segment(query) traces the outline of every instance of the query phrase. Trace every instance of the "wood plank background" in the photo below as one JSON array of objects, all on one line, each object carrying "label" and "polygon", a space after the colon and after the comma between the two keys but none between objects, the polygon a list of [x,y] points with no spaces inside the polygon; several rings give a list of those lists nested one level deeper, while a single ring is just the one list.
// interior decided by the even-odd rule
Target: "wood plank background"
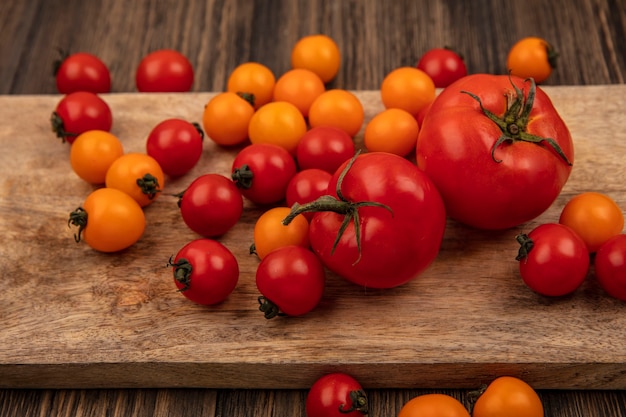
[{"label": "wood plank background", "polygon": [[[450,45],[464,55],[470,72],[502,73],[507,50],[520,36],[540,35],[554,44],[561,53],[559,66],[546,85],[622,84],[626,78],[626,3],[622,0],[569,0],[509,2],[482,0],[469,2],[445,1],[327,1],[165,0],[125,2],[121,0],[105,0],[99,3],[74,0],[8,0],[0,3],[0,94],[46,94],[56,92],[50,69],[58,47],[75,51],[82,50],[97,53],[113,71],[113,92],[134,92],[134,68],[145,53],[163,47],[175,48],[188,55],[197,70],[194,91],[215,91],[223,89],[228,72],[239,63],[251,60],[263,62],[279,74],[289,67],[289,48],[302,35],[319,32],[332,36],[339,44],[343,54],[343,68],[331,86],[352,89],[376,89],[387,71],[401,65],[412,65],[423,52],[433,46]],[[306,393],[302,390],[216,390],[194,389],[60,390],[10,390],[0,390],[0,416],[147,416],[176,415],[236,416],[305,416],[303,403]],[[547,416],[625,416],[626,393],[622,391],[565,391],[541,390]],[[371,390],[372,416],[394,416],[406,400],[422,392],[447,392],[464,401],[467,393],[463,390],[443,390],[434,388],[427,390]]]}]

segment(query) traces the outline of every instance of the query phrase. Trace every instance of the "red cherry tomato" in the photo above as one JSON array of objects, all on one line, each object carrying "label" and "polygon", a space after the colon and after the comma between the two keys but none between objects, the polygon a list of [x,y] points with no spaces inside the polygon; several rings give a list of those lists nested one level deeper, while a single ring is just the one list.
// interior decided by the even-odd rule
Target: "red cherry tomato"
[{"label": "red cherry tomato", "polygon": [[626,234],[620,234],[611,238],[602,245],[597,251],[594,259],[595,271],[596,277],[601,286],[609,295],[622,301],[626,301]]},{"label": "red cherry tomato", "polygon": [[417,68],[423,71],[431,77],[437,88],[445,88],[453,82],[467,75],[467,69],[464,61],[461,55],[450,49],[446,48],[433,48],[424,53],[417,63]]},{"label": "red cherry tomato", "polygon": [[113,118],[111,110],[107,103],[97,94],[85,91],[79,91],[66,95],[60,100],[51,116],[51,122],[53,130],[59,138],[71,144],[75,140],[77,136],[89,130],[95,130],[110,131],[113,122]]},{"label": "red cherry tomato", "polygon": [[309,390],[306,400],[306,413],[307,417],[358,417],[368,414],[368,401],[367,396],[360,383],[353,376],[343,373],[337,372],[325,375],[316,380]]},{"label": "red cherry tomato", "polygon": [[320,126],[309,129],[301,138],[296,149],[296,159],[300,169],[318,168],[333,174],[339,166],[354,156],[355,152],[355,147],[354,142],[351,136],[343,130],[336,127],[328,126]]},{"label": "red cherry tomato", "polygon": [[[328,185],[332,177],[332,173],[319,169],[312,168],[302,170],[295,174],[292,178],[287,187],[286,194],[286,202],[288,207],[292,207],[295,203],[302,204],[311,202],[328,193]],[[303,214],[310,221],[314,213],[308,212]]]},{"label": "red cherry tomato", "polygon": [[111,77],[109,69],[100,58],[92,54],[80,52],[63,57],[57,64],[55,68],[55,72],[56,84],[58,92],[62,94],[67,94],[79,91],[86,91],[98,94],[111,92]]},{"label": "red cherry tomato", "polygon": [[233,291],[237,285],[239,274],[239,268],[237,260],[230,250],[220,242],[210,239],[201,238],[189,242],[179,250],[173,262],[170,258],[170,264],[173,268],[174,282],[179,291],[188,299],[196,303],[204,305],[213,305],[223,302]]},{"label": "red cherry tomato", "polygon": [[139,92],[186,92],[190,90],[193,84],[194,78],[194,71],[189,59],[178,51],[167,49],[163,49],[151,53],[145,56],[141,61],[137,69],[135,77],[136,81],[136,85]]},{"label": "red cherry tomato", "polygon": [[204,133],[197,123],[192,123],[181,119],[173,118],[162,121],[153,128],[148,137],[146,143],[147,154],[153,157],[160,165],[165,174],[175,177],[182,176],[191,170],[198,162],[202,154]]}]

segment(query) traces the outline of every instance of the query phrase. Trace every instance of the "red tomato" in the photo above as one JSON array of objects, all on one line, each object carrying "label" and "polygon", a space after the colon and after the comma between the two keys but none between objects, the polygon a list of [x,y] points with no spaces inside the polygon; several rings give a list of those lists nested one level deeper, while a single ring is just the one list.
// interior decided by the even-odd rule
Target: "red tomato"
[{"label": "red tomato", "polygon": [[108,67],[96,55],[80,52],[67,56],[65,54],[55,67],[56,86],[59,93],[63,94],[67,94],[79,91],[87,91],[98,94],[111,92],[111,76]]},{"label": "red tomato", "polygon": [[626,301],[626,234],[620,234],[613,237],[603,244],[596,253],[594,260],[596,278],[601,286],[609,295],[622,301]]},{"label": "red tomato", "polygon": [[319,126],[309,129],[301,138],[296,149],[296,159],[301,170],[311,168],[316,168],[324,170],[332,174],[336,171],[339,166],[354,156],[355,152],[355,146],[352,137],[343,130],[332,126]]},{"label": "red tomato", "polygon": [[546,223],[538,226],[528,234],[520,234],[516,238],[520,245],[518,256],[520,274],[525,284],[534,291],[545,296],[562,296],[573,292],[582,284],[588,272],[590,260],[585,242],[569,227],[556,223]]},{"label": "red tomato", "polygon": [[198,176],[180,196],[179,205],[184,223],[194,232],[205,237],[216,237],[224,234],[232,228],[239,220],[243,211],[243,197],[233,182],[225,176],[214,173]]},{"label": "red tomato", "polygon": [[260,309],[264,314],[267,320],[278,315],[300,316],[310,312],[318,305],[322,297],[325,283],[325,271],[320,261],[313,252],[308,249],[298,246],[286,246],[274,250],[265,256],[258,265],[256,273],[256,285],[262,295],[259,297]]},{"label": "red tomato", "polygon": [[318,211],[312,218],[309,231],[311,247],[329,269],[353,283],[372,288],[389,288],[401,285],[417,277],[432,263],[439,251],[446,223],[446,216],[442,200],[435,186],[423,172],[405,158],[390,153],[374,152],[359,155],[342,165],[333,176],[329,184],[329,196],[311,205],[305,204],[293,211],[289,216],[308,211]]},{"label": "red tomato", "polygon": [[178,51],[167,49],[163,49],[147,54],[141,61],[138,67],[135,75],[136,85],[139,92],[186,92],[190,90],[193,84],[194,78],[194,71],[189,59]]},{"label": "red tomato", "polygon": [[424,53],[417,63],[417,68],[423,71],[431,77],[437,88],[445,88],[453,82],[467,75],[467,69],[464,61],[461,55],[448,48],[433,48]]},{"label": "red tomato", "polygon": [[297,169],[294,159],[289,152],[280,146],[272,144],[256,143],[243,148],[236,156],[232,165],[232,179],[244,196],[251,201],[258,204],[270,204],[284,200],[288,183],[295,174]]},{"label": "red tomato", "polygon": [[470,226],[483,229],[504,229],[513,227],[533,219],[546,210],[554,201],[569,177],[574,157],[574,147],[569,131],[548,97],[532,80],[526,81],[516,77],[477,74],[465,77],[444,89],[432,104],[423,121],[417,143],[417,164],[432,180],[442,194],[449,216]]},{"label": "red tomato", "polygon": [[309,390],[306,400],[306,417],[356,417],[368,414],[368,401],[367,396],[361,385],[356,379],[349,375],[344,373],[337,372],[324,375],[316,380]]},{"label": "red tomato", "polygon": [[173,118],[164,120],[155,126],[149,134],[146,143],[147,154],[154,158],[160,165],[165,174],[175,177],[182,176],[191,170],[198,162],[202,154],[204,133],[197,123],[191,123],[181,119]]},{"label": "red tomato", "polygon": [[[328,190],[328,186],[333,174],[320,169],[312,168],[302,170],[296,173],[287,186],[286,195],[286,200],[287,206],[292,207],[295,203],[304,204],[312,202],[322,196],[327,194]],[[308,212],[303,214],[310,222],[314,213]]]},{"label": "red tomato", "polygon": [[210,239],[201,238],[189,242],[179,250],[173,262],[170,258],[170,264],[173,269],[174,283],[181,293],[189,300],[202,305],[213,305],[223,302],[233,291],[237,284],[239,276],[239,268],[237,260],[230,250],[220,242]]},{"label": "red tomato", "polygon": [[55,110],[52,114],[51,119],[52,128],[58,137],[71,144],[75,140],[77,136],[89,130],[95,130],[110,131],[113,120],[111,109],[108,105],[101,97],[94,93],[83,91],[78,91],[64,96],[57,105]]}]

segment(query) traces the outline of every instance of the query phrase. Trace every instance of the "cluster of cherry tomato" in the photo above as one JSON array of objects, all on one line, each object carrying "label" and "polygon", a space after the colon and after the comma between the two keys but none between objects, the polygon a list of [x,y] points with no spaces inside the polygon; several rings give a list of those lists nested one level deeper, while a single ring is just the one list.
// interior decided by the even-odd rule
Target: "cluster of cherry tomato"
[{"label": "cluster of cherry tomato", "polygon": [[[469,392],[467,407],[457,398],[447,394],[439,393],[424,394],[413,397],[403,405],[399,412],[398,417],[422,417],[427,416],[466,417],[494,417],[505,416],[544,417],[544,411],[542,402],[536,391],[527,383],[521,379],[511,376],[501,376],[493,380],[488,384],[475,391]],[[337,417],[346,416],[357,417],[367,415],[369,406],[367,394],[359,382],[352,375],[338,372],[323,375],[313,383],[307,395],[306,402],[306,412],[308,417]]]}]

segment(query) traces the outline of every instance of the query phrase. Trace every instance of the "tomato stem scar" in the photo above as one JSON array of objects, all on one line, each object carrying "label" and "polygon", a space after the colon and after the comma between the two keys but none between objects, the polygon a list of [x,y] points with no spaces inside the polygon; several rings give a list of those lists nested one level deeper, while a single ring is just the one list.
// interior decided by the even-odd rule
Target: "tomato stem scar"
[{"label": "tomato stem scar", "polygon": [[179,283],[183,284],[183,288],[179,289],[180,292],[183,292],[189,289],[191,282],[191,276],[193,271],[193,267],[191,263],[185,258],[181,258],[174,263],[172,261],[172,256],[169,260],[167,266],[172,266],[174,269],[174,277]]},{"label": "tomato stem scar", "polygon": [[366,394],[363,390],[354,390],[349,392],[349,396],[352,404],[350,408],[345,408],[345,404],[341,404],[338,410],[340,413],[347,414],[356,411],[360,412],[362,414],[368,414],[368,400]]}]

